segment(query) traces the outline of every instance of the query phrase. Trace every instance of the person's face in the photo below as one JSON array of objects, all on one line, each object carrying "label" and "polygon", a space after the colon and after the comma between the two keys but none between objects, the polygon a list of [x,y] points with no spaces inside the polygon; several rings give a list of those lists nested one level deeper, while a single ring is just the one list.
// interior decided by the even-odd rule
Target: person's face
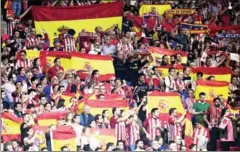
[{"label": "person's face", "polygon": [[20,104],[18,104],[16,108],[17,111],[21,112],[22,110],[22,105]]},{"label": "person's face", "polygon": [[187,75],[190,75],[191,71],[190,68],[185,68],[187,69],[183,72]]},{"label": "person's face", "polygon": [[49,112],[51,111],[51,104],[47,104],[45,108],[46,111]]},{"label": "person's face", "polygon": [[20,58],[23,60],[27,59],[26,58],[25,52],[24,54],[23,51],[20,55]]},{"label": "person's face", "polygon": [[34,37],[36,34],[36,30],[34,29],[32,29],[31,33]]},{"label": "person's face", "polygon": [[7,148],[8,151],[13,151],[13,149],[12,145],[8,145]]},{"label": "person's face", "polygon": [[60,59],[58,59],[55,64],[57,65],[55,66],[61,66],[61,62]]},{"label": "person's face", "polygon": [[118,144],[118,148],[122,150],[124,150],[124,146],[123,142],[119,142]]},{"label": "person's face", "polygon": [[14,142],[13,140],[12,145],[14,149],[18,148],[19,145],[18,144],[15,140]]},{"label": "person's face", "polygon": [[18,89],[22,87],[22,85],[19,81],[17,84],[16,82],[16,88]]},{"label": "person's face", "polygon": [[31,79],[33,76],[32,72],[29,71],[29,73],[28,71],[26,75],[28,79]]},{"label": "person's face", "polygon": [[178,113],[176,109],[175,111],[174,109],[173,116],[177,116]]},{"label": "person's face", "polygon": [[118,51],[117,56],[119,59],[123,59],[124,55],[124,53],[123,52],[119,52]]},{"label": "person's face", "polygon": [[61,43],[58,41],[54,43],[55,47],[59,48],[60,46],[61,48]]},{"label": "person's face", "polygon": [[17,81],[17,77],[14,73],[12,77],[14,83],[15,82]]},{"label": "person's face", "polygon": [[176,136],[175,142],[179,145],[181,145],[182,139],[180,136]]},{"label": "person's face", "polygon": [[94,76],[94,78],[98,78],[100,75],[98,71],[97,71]]},{"label": "person's face", "polygon": [[175,143],[173,143],[169,146],[170,150],[174,151],[178,151],[177,144]]},{"label": "person's face", "polygon": [[59,86],[57,84],[53,89],[54,92],[58,92]]},{"label": "person's face", "polygon": [[172,76],[175,76],[175,69],[171,69],[169,74]]},{"label": "person's face", "polygon": [[144,76],[140,76],[139,79],[140,82],[143,83],[145,82],[145,80]]},{"label": "person's face", "polygon": [[30,136],[33,136],[34,134],[34,130],[32,129],[31,128],[28,132],[29,137]]},{"label": "person's face", "polygon": [[180,71],[178,75],[179,79],[183,79],[183,73],[181,72]]},{"label": "person's face", "polygon": [[14,35],[17,39],[20,35],[20,34],[17,30],[17,33],[16,31]]},{"label": "person's face", "polygon": [[154,116],[157,117],[159,116],[159,110],[157,110],[154,112]]},{"label": "person's face", "polygon": [[170,58],[172,64],[173,63],[175,62],[175,58],[173,57]]},{"label": "person's face", "polygon": [[36,76],[38,75],[38,71],[35,67],[33,70],[32,68],[32,74]]},{"label": "person's face", "polygon": [[189,92],[189,97],[192,98],[194,97],[194,93],[191,89]]},{"label": "person's face", "polygon": [[121,81],[120,80],[116,80],[115,83],[116,87],[121,87]]},{"label": "person's face", "polygon": [[80,123],[80,116],[77,116],[75,119],[75,123]]},{"label": "person's face", "polygon": [[227,108],[225,115],[225,116],[229,116],[231,113],[232,112],[228,109]]},{"label": "person's face", "polygon": [[39,93],[43,92],[43,86],[42,85],[38,85],[37,90]]},{"label": "person's face", "polygon": [[85,114],[89,114],[90,112],[90,107],[89,106],[85,106],[84,108],[84,112]]},{"label": "person's face", "polygon": [[105,43],[108,44],[110,44],[110,37],[106,37],[105,39]]},{"label": "person's face", "polygon": [[4,90],[1,94],[1,98],[4,99],[6,96],[6,94]]},{"label": "person's face", "polygon": [[179,54],[177,54],[177,60],[180,61],[181,61],[181,55]]},{"label": "person's face", "polygon": [[232,82],[232,84],[237,85],[237,78],[235,77],[233,77]]},{"label": "person's face", "polygon": [[116,114],[119,115],[120,115],[120,109],[118,107],[116,110]]},{"label": "person's face", "polygon": [[104,115],[107,119],[109,116],[109,111],[105,111]]},{"label": "person's face", "polygon": [[193,151],[197,151],[197,147],[198,146],[194,145],[191,150]]},{"label": "person's face", "polygon": [[220,107],[220,100],[216,100],[214,104],[216,107]]},{"label": "person's face", "polygon": [[98,123],[102,123],[103,121],[102,117],[100,115],[99,118]]},{"label": "person's face", "polygon": [[40,103],[43,105],[47,103],[47,101],[46,97],[41,97]]},{"label": "person's face", "polygon": [[166,55],[163,60],[164,63],[168,64],[169,60],[169,59]]},{"label": "person's face", "polygon": [[197,80],[202,80],[202,76],[201,75],[197,75]]},{"label": "person's face", "polygon": [[197,123],[196,122],[196,127],[199,128],[201,128],[201,124]]},{"label": "person's face", "polygon": [[163,145],[163,138],[160,138],[158,142],[160,144],[158,145]]},{"label": "person's face", "polygon": [[159,143],[157,141],[153,141],[152,143],[152,147],[154,150],[158,150],[159,146]]},{"label": "person's face", "polygon": [[205,101],[206,96],[205,95],[201,95],[200,97],[200,101],[203,102]]}]

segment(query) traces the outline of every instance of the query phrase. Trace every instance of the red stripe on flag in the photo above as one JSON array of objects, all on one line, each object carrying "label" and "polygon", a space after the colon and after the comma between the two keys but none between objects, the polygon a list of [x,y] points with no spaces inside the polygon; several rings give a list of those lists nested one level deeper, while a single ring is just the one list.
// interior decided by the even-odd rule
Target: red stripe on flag
[{"label": "red stripe on flag", "polygon": [[201,80],[197,80],[196,84],[198,85],[205,86],[218,87],[222,87],[227,86],[230,84],[228,82],[222,81],[215,81]]},{"label": "red stripe on flag", "polygon": [[5,119],[3,118],[11,120],[18,123],[22,123],[23,121],[23,119],[18,117],[11,113],[10,113],[5,112],[1,114],[1,116],[2,118],[0,119]]},{"label": "red stripe on flag", "polygon": [[53,131],[53,140],[66,140],[76,138],[76,134],[74,128],[73,130],[72,126],[59,126],[56,128],[57,129]]},{"label": "red stripe on flag", "polygon": [[211,67],[201,67],[197,68],[192,68],[192,72],[196,73],[199,72],[203,72],[203,74],[215,75],[219,75],[232,74],[232,72],[231,68],[227,67],[221,67],[217,68]]},{"label": "red stripe on flag", "polygon": [[65,111],[59,111],[55,112],[48,112],[40,114],[37,118],[38,120],[47,119],[57,119],[58,120],[62,118],[67,116],[67,112]]},{"label": "red stripe on flag", "polygon": [[[119,2],[113,2],[115,3],[98,4],[94,5],[76,6],[66,6],[68,7],[59,6],[51,7],[33,6],[32,9],[33,16],[35,21],[58,21],[75,20],[86,19],[105,18],[118,16],[122,16],[123,3]],[[96,12],[97,9],[97,14]]]},{"label": "red stripe on flag", "polygon": [[95,60],[111,60],[112,62],[112,58],[109,56],[104,56],[94,55],[82,53],[76,52],[72,52],[71,55],[73,57],[77,57],[86,59]]},{"label": "red stripe on flag", "polygon": [[179,96],[179,94],[175,92],[162,92],[154,91],[150,93],[149,96]]},{"label": "red stripe on flag", "polygon": [[[2,138],[3,142],[11,141],[15,139],[17,139],[20,143],[21,139],[21,135],[19,134],[8,134],[6,135],[2,135]],[[19,127],[19,129],[20,129],[20,128]]]},{"label": "red stripe on flag", "polygon": [[[116,74],[101,74],[98,78],[99,81],[107,81],[116,76],[114,75]],[[89,73],[81,72],[83,71],[79,71],[77,72],[81,79],[86,80],[87,77],[89,77]]]},{"label": "red stripe on flag", "polygon": [[87,100],[86,103],[88,105],[91,107],[102,108],[106,108],[121,107],[128,107],[128,101],[126,100],[114,100],[116,101],[112,100]]}]

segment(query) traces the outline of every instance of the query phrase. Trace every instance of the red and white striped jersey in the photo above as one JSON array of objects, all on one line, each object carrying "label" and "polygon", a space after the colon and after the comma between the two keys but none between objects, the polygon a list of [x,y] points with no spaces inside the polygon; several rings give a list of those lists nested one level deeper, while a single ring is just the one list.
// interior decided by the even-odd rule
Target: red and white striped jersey
[{"label": "red and white striped jersey", "polygon": [[181,124],[175,124],[175,121],[178,119],[174,117],[170,117],[168,120],[169,126],[169,134],[170,132],[169,140],[174,140],[176,136],[178,136],[182,137],[182,129],[183,131],[182,126]]},{"label": "red and white striped jersey", "polygon": [[132,124],[128,124],[127,128],[128,136],[128,142],[129,140],[128,144],[131,145],[135,145],[135,142],[140,139],[140,130],[139,125],[135,122],[130,123]]},{"label": "red and white striped jersey", "polygon": [[25,43],[26,47],[34,47],[39,44],[39,39],[37,37],[33,36],[30,36],[26,38],[26,42]]},{"label": "red and white striped jersey", "polygon": [[23,67],[26,71],[27,68],[31,68],[32,66],[32,62],[28,59],[25,60],[25,61],[18,59],[20,60],[17,60],[15,67],[16,70],[21,67]]},{"label": "red and white striped jersey", "polygon": [[177,88],[180,86],[182,86],[184,90],[185,88],[185,84],[183,80],[176,80],[176,82],[175,83]]},{"label": "red and white striped jersey", "polygon": [[194,130],[193,137],[194,145],[195,143],[198,147],[199,141],[200,140],[202,139],[200,138],[204,138],[204,137],[208,139],[209,139],[209,132],[207,128],[202,127],[200,128],[195,128]]},{"label": "red and white striped jersey", "polygon": [[119,122],[115,124],[115,128],[117,140],[121,140],[125,141],[127,136],[127,134],[126,125],[124,121],[120,121],[122,122]]},{"label": "red and white striped jersey", "polygon": [[77,43],[76,42],[75,38],[71,36],[68,35],[64,38],[63,43],[64,47],[64,51],[69,52],[75,52],[76,50]]},{"label": "red and white striped jersey", "polygon": [[156,136],[160,136],[161,132],[157,127],[160,126],[162,127],[162,123],[160,119],[158,118],[154,119],[156,118],[150,118],[146,119],[144,123],[144,127],[145,127],[147,131],[150,136],[150,140],[155,140]]}]

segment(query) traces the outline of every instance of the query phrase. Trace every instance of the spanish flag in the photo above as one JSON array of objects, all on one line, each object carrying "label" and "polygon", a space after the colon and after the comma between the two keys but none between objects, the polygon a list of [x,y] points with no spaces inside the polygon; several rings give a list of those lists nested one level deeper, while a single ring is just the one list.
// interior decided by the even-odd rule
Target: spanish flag
[{"label": "spanish flag", "polygon": [[229,82],[231,81],[231,77],[232,71],[229,67],[215,67],[217,68],[211,67],[201,67],[197,68],[192,68],[192,76],[193,80],[197,80],[196,75],[198,72],[202,72],[203,74],[203,79],[205,79],[209,77],[210,76],[214,76],[217,81],[224,81]]},{"label": "spanish flag", "polygon": [[45,30],[48,34],[52,43],[54,38],[54,33],[58,33],[57,29],[62,26],[65,26],[69,28],[75,29],[76,33],[79,33],[83,28],[90,32],[94,32],[97,25],[101,27],[105,30],[109,28],[115,24],[118,24],[118,27],[122,27],[122,14],[123,6],[122,2],[114,2],[112,3],[98,4],[94,5],[76,6],[69,6],[65,7],[59,6],[52,7],[34,6],[32,8],[32,12],[34,20],[35,26],[38,32]]},{"label": "spanish flag", "polygon": [[115,132],[115,129],[103,129],[91,128],[90,132],[91,136],[91,138],[95,138],[95,139],[99,144],[103,145],[103,149],[107,148],[106,147],[106,144],[110,142],[114,142],[112,143],[116,144],[117,140]]},{"label": "spanish flag", "polygon": [[67,108],[70,104],[70,100],[75,97],[75,94],[71,93],[65,93],[60,97],[65,100],[65,105]]},{"label": "spanish flag", "polygon": [[91,110],[93,115],[102,114],[103,109],[104,110],[108,110],[111,114],[112,108],[117,107],[121,109],[121,110],[125,110],[125,112],[129,110],[129,108],[128,101],[126,100],[87,100],[85,104],[91,107]]},{"label": "spanish flag", "polygon": [[55,66],[54,65],[54,59],[58,57],[59,59],[60,57],[61,65],[64,69],[66,71],[72,69],[71,55],[68,52],[58,51],[49,52],[51,51],[46,51],[45,50],[46,54],[45,64],[42,65],[47,65],[47,67]]},{"label": "spanish flag", "polygon": [[165,49],[160,48],[156,47],[149,47],[148,50],[152,55],[154,59],[154,63],[157,58],[162,58],[162,56],[166,55],[168,56],[180,54],[181,56],[182,63],[186,64],[187,62],[187,54],[185,52],[181,51],[177,51]]},{"label": "spanish flag", "polygon": [[3,142],[11,141],[11,140],[15,139],[19,139],[20,142],[21,136],[20,126],[23,121],[22,118],[18,118],[18,117],[11,113],[6,112],[2,112],[4,113],[1,113],[1,119],[2,123],[1,132]]},{"label": "spanish flag", "polygon": [[57,111],[53,112],[46,112],[41,114],[37,117],[37,121],[39,126],[44,126],[57,125],[57,121],[61,119],[65,119],[67,115],[67,112],[65,111]]},{"label": "spanish flag", "polygon": [[[173,66],[158,66],[156,68],[157,72],[158,71],[163,75],[160,75],[164,78],[168,76],[169,74],[168,70],[169,70],[170,67],[171,67]],[[176,70],[176,74],[178,71],[182,71],[182,67],[174,67]]]},{"label": "spanish flag", "polygon": [[89,71],[97,69],[97,71],[98,69],[100,74],[99,78],[99,81],[105,81],[109,80],[113,77],[115,77],[115,73],[112,58],[109,56],[104,56],[85,54],[77,52],[73,52],[71,53],[72,69],[76,70],[82,79],[86,79],[89,75],[90,74]]},{"label": "spanish flag", "polygon": [[226,99],[228,98],[229,84],[228,82],[222,81],[213,81],[201,80],[197,80],[196,83],[196,88],[195,95],[196,99],[199,99],[199,93],[201,92],[205,92],[206,94],[206,100],[210,102],[211,103],[213,99],[219,95],[223,95],[224,99]]},{"label": "spanish flag", "polygon": [[149,93],[147,97],[148,99],[147,109],[149,114],[150,114],[152,109],[157,107],[158,108],[159,108],[160,115],[160,119],[163,116],[168,116],[169,110],[171,108],[176,108],[179,113],[184,113],[184,108],[179,94],[175,92],[162,92],[154,91],[150,93]]},{"label": "spanish flag", "polygon": [[191,114],[189,113],[187,113],[185,119],[185,127],[184,134],[186,147],[188,150],[189,146],[193,143],[193,137],[192,139],[193,135],[193,127],[191,119],[192,119],[191,116]]},{"label": "spanish flag", "polygon": [[171,5],[167,4],[163,4],[165,5],[141,5],[139,12],[139,15],[142,16],[147,13],[150,13],[152,10],[153,9],[157,10],[156,11],[159,15],[163,15],[165,12],[166,11],[171,9]]},{"label": "spanish flag", "polygon": [[51,131],[51,141],[52,151],[61,151],[61,147],[66,146],[71,150],[69,151],[77,151],[77,146],[76,133],[72,126],[58,126],[56,129],[56,130]]},{"label": "spanish flag", "polygon": [[80,100],[74,105],[73,110],[74,111],[78,114],[81,114],[83,111],[83,109],[85,105],[86,100],[91,99],[89,98],[93,98],[95,97],[92,97],[96,95],[93,93],[91,94],[87,94],[83,97],[84,98]]},{"label": "spanish flag", "polygon": [[[119,94],[104,94],[104,99],[109,100],[123,100],[123,96]],[[97,96],[99,96],[95,94],[93,95],[88,99],[91,100],[97,100],[98,99]]]}]

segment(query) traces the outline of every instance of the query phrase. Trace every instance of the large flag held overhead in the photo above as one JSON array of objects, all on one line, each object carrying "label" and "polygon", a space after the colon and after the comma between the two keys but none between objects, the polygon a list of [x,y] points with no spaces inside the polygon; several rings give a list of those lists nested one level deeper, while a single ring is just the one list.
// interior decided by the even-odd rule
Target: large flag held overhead
[{"label": "large flag held overhead", "polygon": [[94,32],[96,26],[101,26],[105,31],[108,27],[109,28],[115,24],[118,24],[119,27],[122,27],[122,14],[123,6],[122,2],[115,2],[111,3],[99,4],[94,5],[76,6],[70,6],[64,7],[60,6],[52,7],[48,7],[36,6],[32,7],[32,12],[34,20],[35,26],[38,32],[42,31],[40,30],[45,30],[48,34],[51,41],[51,43],[54,37],[54,33],[57,33],[57,29],[62,26],[75,29],[75,30],[78,34],[82,29],[85,29],[90,32]]},{"label": "large flag held overhead", "polygon": [[169,109],[172,108],[176,108],[178,112],[182,114],[184,113],[184,109],[183,105],[181,101],[180,95],[178,93],[172,92],[171,93],[154,91],[148,94],[148,107],[147,105],[148,114],[150,114],[152,109],[157,107],[158,108],[159,108],[160,115],[160,119],[163,120],[167,120],[168,118]]},{"label": "large flag held overhead", "polygon": [[229,84],[228,82],[222,81],[215,81],[201,80],[197,80],[196,84],[196,88],[195,95],[196,99],[199,99],[199,93],[201,92],[205,92],[206,94],[206,100],[210,102],[211,103],[213,99],[219,95],[223,95],[224,99],[226,99],[228,98]]},{"label": "large flag held overhead", "polygon": [[58,126],[56,129],[51,131],[51,139],[52,151],[61,151],[61,147],[66,146],[71,150],[69,151],[77,151],[77,146],[76,133],[72,126]]},{"label": "large flag held overhead", "polygon": [[67,112],[65,111],[57,111],[53,112],[46,112],[41,114],[37,117],[38,125],[40,126],[44,126],[57,125],[57,121],[61,119],[65,119],[67,115]]},{"label": "large flag held overhead", "polygon": [[20,126],[23,121],[22,118],[19,118],[14,115],[15,114],[5,112],[3,113],[1,113],[1,122],[2,120],[1,129],[1,134],[3,142],[11,141],[11,140],[15,139],[19,139],[20,142],[21,137]]},{"label": "large flag held overhead", "polygon": [[84,103],[87,105],[91,107],[91,111],[93,115],[100,114],[102,114],[103,109],[104,110],[108,110],[110,113],[111,115],[112,108],[117,107],[121,109],[121,110],[125,110],[125,112],[129,110],[129,105],[127,100],[88,100]]},{"label": "large flag held overhead", "polygon": [[100,80],[98,81],[105,81],[109,80],[113,77],[115,77],[115,72],[114,70],[112,58],[109,56],[104,56],[85,54],[76,52],[72,52],[71,54],[72,58],[71,57],[72,65],[72,69],[76,69],[74,70],[79,71],[78,73],[82,79],[86,79],[89,74],[89,72],[91,69],[93,70],[97,69],[98,70],[100,75],[98,79]]},{"label": "large flag held overhead", "polygon": [[154,59],[154,61],[158,58],[162,58],[162,56],[166,55],[168,56],[180,54],[182,58],[181,57],[182,63],[186,63],[187,61],[187,54],[185,52],[181,51],[177,51],[165,49],[160,48],[156,47],[149,47],[148,50],[152,55]]},{"label": "large flag held overhead", "polygon": [[229,82],[231,81],[231,77],[232,71],[229,67],[215,67],[217,68],[213,67],[201,67],[197,68],[192,68],[192,76],[193,80],[196,80],[196,75],[198,72],[202,72],[203,74],[203,79],[205,79],[209,77],[210,76],[214,76],[216,81],[224,81]]},{"label": "large flag held overhead", "polygon": [[139,15],[141,16],[147,13],[150,13],[153,8],[155,8],[157,13],[160,15],[164,14],[164,12],[171,9],[171,5],[167,4],[163,5],[141,5],[141,7],[139,11]]}]

